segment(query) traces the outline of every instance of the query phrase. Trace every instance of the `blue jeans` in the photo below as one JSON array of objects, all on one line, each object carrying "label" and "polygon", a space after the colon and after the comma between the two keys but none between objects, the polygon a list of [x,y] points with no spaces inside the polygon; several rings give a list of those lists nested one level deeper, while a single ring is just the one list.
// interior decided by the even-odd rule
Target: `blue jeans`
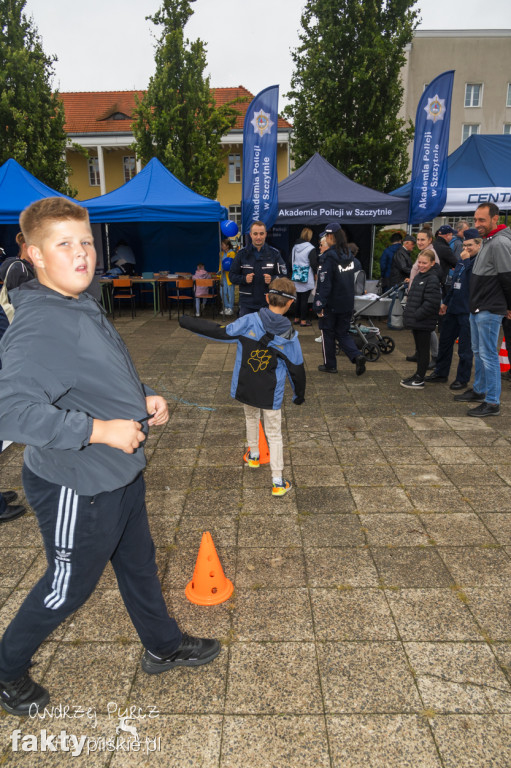
[{"label": "blue jeans", "polygon": [[234,284],[228,285],[227,280],[227,273],[222,271],[222,275],[220,289],[221,296],[224,309],[233,309],[234,305]]},{"label": "blue jeans", "polygon": [[498,349],[498,339],[503,316],[485,311],[470,315],[471,340],[475,363],[475,372],[473,388],[475,392],[485,394],[485,401],[491,404],[500,404],[501,383],[500,368]]}]

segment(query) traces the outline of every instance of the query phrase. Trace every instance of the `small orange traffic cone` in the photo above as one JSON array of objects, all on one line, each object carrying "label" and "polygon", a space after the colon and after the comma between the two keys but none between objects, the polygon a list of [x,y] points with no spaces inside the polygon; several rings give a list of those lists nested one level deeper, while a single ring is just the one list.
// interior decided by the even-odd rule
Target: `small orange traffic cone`
[{"label": "small orange traffic cone", "polygon": [[270,455],[268,445],[262,423],[260,420],[259,425],[259,464],[268,464],[270,461]]},{"label": "small orange traffic cone", "polygon": [[217,605],[227,600],[233,592],[233,583],[225,576],[210,533],[204,531],[202,538],[192,579],[185,588],[185,594],[190,602],[200,605]]},{"label": "small orange traffic cone", "polygon": [[[259,464],[268,464],[270,461],[270,455],[268,445],[264,431],[261,421],[259,421]],[[243,459],[246,462],[248,462],[248,458],[251,451],[251,447],[249,447],[244,454]]]},{"label": "small orange traffic cone", "polygon": [[506,346],[505,338],[504,340],[503,338],[499,353],[500,372],[504,373],[510,370],[511,367]]}]

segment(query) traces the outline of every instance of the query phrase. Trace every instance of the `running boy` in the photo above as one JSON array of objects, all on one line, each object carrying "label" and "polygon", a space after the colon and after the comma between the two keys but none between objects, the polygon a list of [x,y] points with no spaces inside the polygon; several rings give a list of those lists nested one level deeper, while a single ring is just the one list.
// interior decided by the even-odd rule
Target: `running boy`
[{"label": "running boy", "polygon": [[123,600],[145,649],[141,668],[151,675],[179,665],[194,666],[209,662],[219,653],[219,642],[187,636],[168,614],[157,574],[154,549],[146,515],[143,469],[146,463],[143,446],[148,427],[163,425],[168,421],[167,402],[141,383],[122,339],[107,321],[100,306],[85,292],[94,274],[96,258],[87,210],[63,198],[46,198],[31,205],[21,214],[20,223],[38,278],[11,292],[15,318],[1,341],[0,404],[0,437],[26,444],[23,482],[26,496],[37,517],[48,561],[46,573],[30,592],[0,642],[0,705],[10,714],[25,715],[47,705],[50,694],[29,676],[32,655],[49,634],[88,599],[110,559],[115,572]]},{"label": "running boy", "polygon": [[271,282],[266,298],[268,306],[258,311],[243,316],[227,326],[223,326],[203,320],[196,320],[188,316],[181,316],[179,321],[181,326],[196,333],[224,342],[237,342],[238,347],[231,385],[231,396],[244,404],[248,449],[244,457],[250,467],[259,468],[259,423],[262,413],[270,454],[270,463],[273,481],[272,494],[277,497],[285,495],[291,489],[291,483],[282,477],[284,465],[281,426],[281,408],[284,392],[286,375],[290,380],[294,393],[293,402],[298,405],[304,403],[305,385],[305,374],[302,353],[297,333],[293,329],[289,320],[284,316],[295,300],[296,290],[293,282],[286,278],[278,278]]}]

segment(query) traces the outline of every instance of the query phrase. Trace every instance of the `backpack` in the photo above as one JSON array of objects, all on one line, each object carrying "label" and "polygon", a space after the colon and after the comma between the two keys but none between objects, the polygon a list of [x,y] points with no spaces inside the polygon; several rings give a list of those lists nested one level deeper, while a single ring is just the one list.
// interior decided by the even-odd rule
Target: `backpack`
[{"label": "backpack", "polygon": [[0,292],[0,304],[8,320],[9,324],[12,323],[14,316],[14,308],[9,298],[7,288],[7,279],[10,271],[12,267],[18,260],[12,262],[8,268],[4,278],[3,286]]}]

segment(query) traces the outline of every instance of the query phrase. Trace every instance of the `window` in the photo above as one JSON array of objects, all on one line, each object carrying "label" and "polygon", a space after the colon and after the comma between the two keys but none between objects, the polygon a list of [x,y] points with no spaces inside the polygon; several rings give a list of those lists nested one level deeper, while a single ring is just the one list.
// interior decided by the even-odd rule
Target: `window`
[{"label": "window", "polygon": [[480,124],[463,124],[462,129],[462,144],[470,136],[474,134],[479,134],[480,130]]},{"label": "window", "polygon": [[241,182],[241,167],[240,154],[230,154],[228,159],[229,165],[229,183],[237,183]]},{"label": "window", "polygon": [[124,156],[123,161],[124,181],[127,182],[133,178],[136,174],[136,161],[135,156]]},{"label": "window", "polygon": [[504,124],[504,126],[503,133],[506,135],[511,135],[511,123],[506,123],[508,124]]},{"label": "window", "polygon": [[90,186],[100,186],[99,161],[97,157],[92,157],[88,159],[89,181]]},{"label": "window", "polygon": [[465,101],[464,105],[467,109],[467,107],[482,107],[482,84],[466,84],[465,91]]},{"label": "window", "polygon": [[236,222],[241,229],[241,205],[233,205],[229,207],[229,219]]}]

